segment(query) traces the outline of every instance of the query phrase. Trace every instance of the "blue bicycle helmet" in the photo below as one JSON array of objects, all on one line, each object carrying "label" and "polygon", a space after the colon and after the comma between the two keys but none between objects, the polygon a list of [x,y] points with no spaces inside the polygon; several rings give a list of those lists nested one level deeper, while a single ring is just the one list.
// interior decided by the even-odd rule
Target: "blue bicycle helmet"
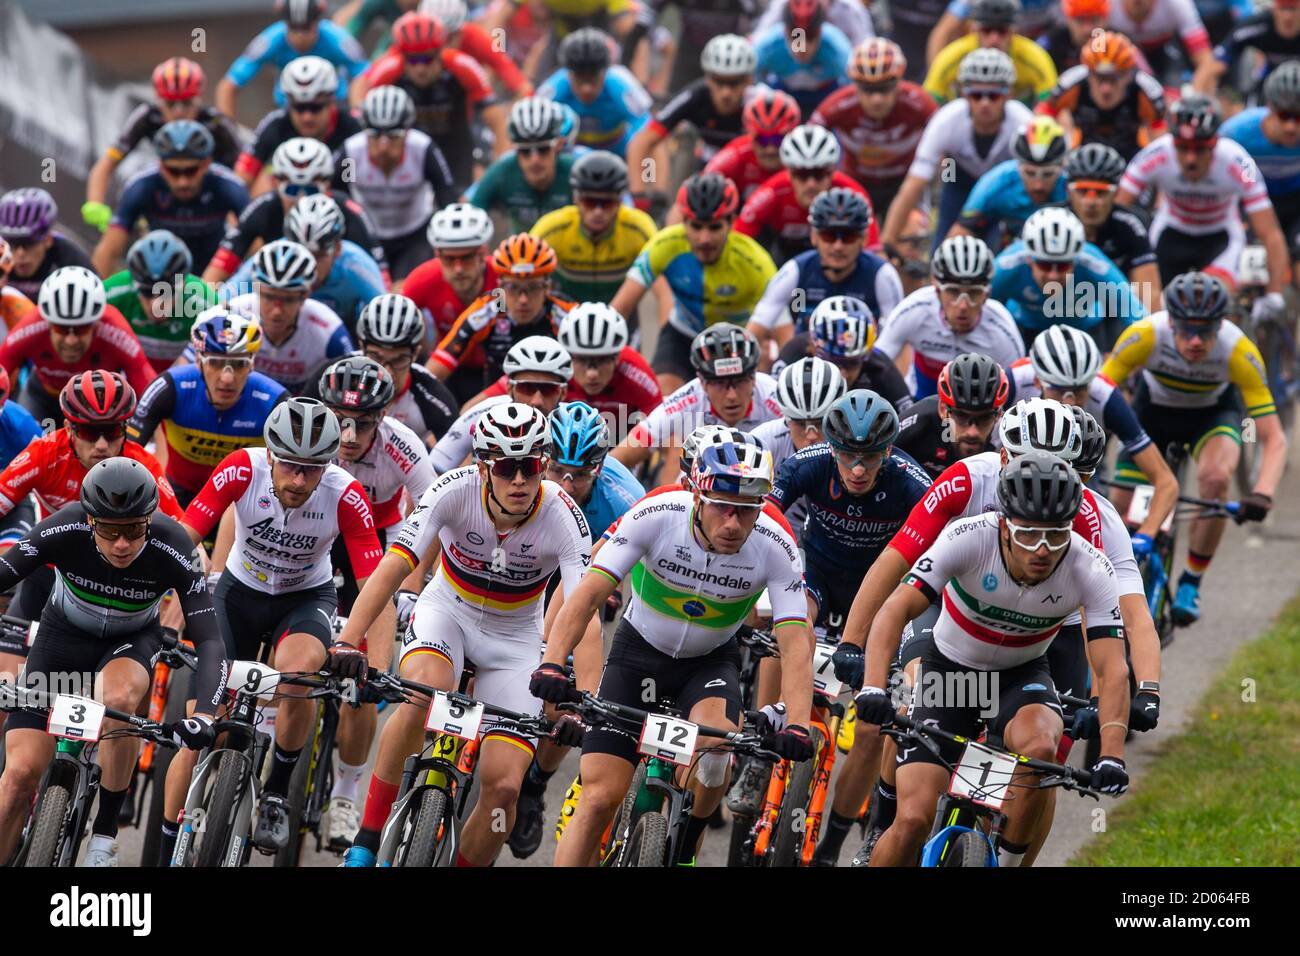
[{"label": "blue bicycle helmet", "polygon": [[192,254],[186,245],[174,234],[168,230],[160,229],[149,233],[132,244],[126,256],[126,265],[132,279],[137,288],[151,287],[162,281],[173,282],[191,272],[193,264]]},{"label": "blue bicycle helmet", "polygon": [[856,452],[874,452],[887,450],[894,443],[900,431],[898,416],[891,404],[874,391],[854,388],[834,403],[824,419],[824,433],[828,441],[834,448]]},{"label": "blue bicycle helmet", "polygon": [[262,333],[258,319],[243,313],[229,310],[221,305],[206,310],[198,316],[191,330],[191,343],[196,353],[203,355],[223,354],[236,355],[253,355],[260,349],[262,342]]},{"label": "blue bicycle helmet", "polygon": [[153,145],[159,157],[164,160],[176,158],[207,159],[213,155],[215,148],[215,141],[211,132],[199,122],[191,120],[175,120],[162,126],[153,137]]},{"label": "blue bicycle helmet", "polygon": [[853,359],[865,357],[873,348],[876,336],[874,317],[869,307],[864,301],[852,296],[838,295],[826,298],[814,308],[809,320],[809,332],[817,356],[830,359],[837,358]]},{"label": "blue bicycle helmet", "polygon": [[815,229],[845,229],[866,230],[870,224],[872,217],[868,200],[862,195],[850,189],[842,187],[834,187],[820,194],[814,199],[809,212],[809,222]]},{"label": "blue bicycle helmet", "polygon": [[585,468],[601,464],[609,450],[609,431],[606,421],[596,409],[583,402],[561,403],[550,415],[548,456],[552,462],[565,467]]}]

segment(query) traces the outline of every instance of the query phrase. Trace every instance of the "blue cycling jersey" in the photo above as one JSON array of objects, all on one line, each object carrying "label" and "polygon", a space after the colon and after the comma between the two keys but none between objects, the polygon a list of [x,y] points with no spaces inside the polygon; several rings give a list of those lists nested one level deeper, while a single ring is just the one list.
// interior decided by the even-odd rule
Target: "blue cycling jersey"
[{"label": "blue cycling jersey", "polygon": [[1243,110],[1224,123],[1220,131],[1221,135],[1234,140],[1248,151],[1263,175],[1269,196],[1275,201],[1283,197],[1288,197],[1300,190],[1300,147],[1285,147],[1268,140],[1262,129],[1262,121],[1269,111],[1264,107]]},{"label": "blue cycling jersey", "polygon": [[228,214],[239,216],[250,201],[248,190],[237,176],[224,166],[213,164],[205,175],[198,191],[192,199],[181,201],[173,194],[156,166],[134,176],[124,187],[111,221],[112,226],[123,230],[134,237],[137,221],[142,218],[147,222],[150,230],[167,229],[180,238],[191,252],[194,273],[202,273],[226,234]]},{"label": "blue cycling jersey", "polygon": [[629,510],[645,493],[644,488],[626,467],[613,458],[607,456],[597,477],[591,496],[582,508],[594,539],[598,539],[611,524]]},{"label": "blue cycling jersey", "polygon": [[596,99],[589,103],[581,101],[572,89],[567,70],[561,69],[547,78],[537,91],[537,95],[560,103],[571,108],[579,117],[578,143],[593,149],[608,150],[624,157],[631,138],[649,119],[653,100],[629,70],[619,64],[606,70],[604,82]]},{"label": "blue cycling jersey", "polygon": [[[343,321],[350,334],[354,331],[357,318],[365,304],[386,291],[382,274],[374,259],[359,246],[345,239],[331,269],[324,282],[312,292],[309,298],[322,302],[335,312]],[[231,288],[252,289],[252,258],[245,260],[228,282]]]},{"label": "blue cycling jersey", "polygon": [[44,433],[40,425],[28,410],[15,401],[5,401],[0,413],[0,468],[7,466],[9,462],[27,447],[31,440],[41,437]]},{"label": "blue cycling jersey", "polygon": [[1054,324],[1063,323],[1082,330],[1088,330],[1112,317],[1124,327],[1146,316],[1146,309],[1135,295],[1128,279],[1102,251],[1091,243],[1085,243],[1083,250],[1075,260],[1073,269],[1064,282],[1053,281],[1039,288],[1032,275],[1029,254],[1020,240],[1010,244],[996,259],[990,297],[1004,304],[1019,326],[1029,330],[1040,331]]},{"label": "blue cycling jersey", "polygon": [[854,270],[842,281],[834,282],[827,278],[823,270],[819,252],[815,249],[801,253],[794,258],[798,273],[795,289],[803,290],[802,309],[796,309],[797,297],[791,296],[790,313],[794,323],[796,334],[806,332],[811,315],[817,305],[829,297],[843,295],[855,297],[865,302],[878,319],[883,319],[886,311],[881,307],[877,293],[877,276],[887,260],[866,251],[859,252]]},{"label": "blue cycling jersey", "polygon": [[[1029,196],[1019,172],[1019,160],[1009,159],[996,165],[979,178],[963,205],[959,223],[976,235],[984,237],[999,223],[1010,237],[1019,237],[1029,216],[1044,204],[1036,202]],[[1068,198],[1065,175],[1059,175],[1046,204],[1063,203]]]},{"label": "blue cycling jersey", "polygon": [[850,495],[840,479],[833,448],[825,442],[806,447],[781,465],[770,498],[784,511],[801,498],[806,502],[808,514],[801,541],[809,564],[840,575],[866,569],[878,557],[932,483],[928,475],[914,459],[896,448],[884,462],[874,484],[865,495]]},{"label": "blue cycling jersey", "polygon": [[828,23],[822,24],[820,39],[812,59],[804,64],[796,60],[789,47],[784,23],[776,23],[761,31],[755,39],[757,62],[755,75],[760,82],[789,93],[797,102],[804,117],[810,116],[825,97],[847,82],[847,71],[853,45],[838,27]]},{"label": "blue cycling jersey", "polygon": [[278,72],[291,61],[305,55],[319,56],[334,64],[339,72],[338,98],[346,101],[349,82],[366,69],[368,62],[361,46],[347,31],[330,21],[324,20],[319,23],[319,34],[316,42],[310,50],[298,51],[289,44],[286,24],[282,21],[269,26],[255,37],[231,65],[225,76],[238,87],[246,86],[264,66],[276,68],[277,76],[274,94],[276,104],[283,107],[285,100],[278,82]]}]

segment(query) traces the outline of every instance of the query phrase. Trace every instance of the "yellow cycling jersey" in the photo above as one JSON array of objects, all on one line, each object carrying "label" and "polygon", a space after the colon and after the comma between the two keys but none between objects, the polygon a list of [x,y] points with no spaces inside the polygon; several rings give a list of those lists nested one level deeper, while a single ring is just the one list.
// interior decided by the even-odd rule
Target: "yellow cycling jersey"
[{"label": "yellow cycling jersey", "polygon": [[648,214],[631,206],[620,206],[613,228],[602,238],[593,240],[582,226],[578,206],[570,205],[544,214],[530,229],[531,234],[546,241],[555,252],[558,262],[558,285],[563,293],[578,302],[596,301],[607,302],[613,297],[639,253],[655,234],[657,226]]},{"label": "yellow cycling jersey", "polygon": [[[593,17],[603,13],[613,17],[620,15],[632,8],[631,0],[544,0],[544,5],[556,15],[564,17]],[[516,6],[522,6],[525,0],[515,0]]]},{"label": "yellow cycling jersey", "polygon": [[1237,325],[1224,322],[1207,357],[1192,364],[1177,352],[1172,326],[1167,312],[1162,311],[1128,326],[1102,369],[1102,375],[1118,384],[1140,368],[1153,405],[1184,409],[1213,407],[1230,386],[1236,386],[1241,392],[1249,416],[1258,417],[1276,413],[1277,409],[1268,385],[1264,362],[1256,346]]},{"label": "yellow cycling jersey", "polygon": [[[1013,34],[1008,52],[1015,66],[1017,78],[1013,96],[1030,106],[1050,95],[1057,81],[1058,74],[1050,55],[1035,42],[1020,34]],[[957,81],[960,64],[963,58],[978,47],[978,35],[972,33],[948,44],[938,53],[929,70],[923,86],[940,104],[959,96]]]},{"label": "yellow cycling jersey", "polygon": [[704,265],[691,251],[683,225],[677,224],[659,231],[641,251],[627,276],[647,288],[661,275],[666,276],[675,300],[670,322],[679,332],[692,337],[709,325],[724,321],[744,325],[777,271],[769,254],[756,240],[734,231],[729,232],[722,251],[716,262]]}]

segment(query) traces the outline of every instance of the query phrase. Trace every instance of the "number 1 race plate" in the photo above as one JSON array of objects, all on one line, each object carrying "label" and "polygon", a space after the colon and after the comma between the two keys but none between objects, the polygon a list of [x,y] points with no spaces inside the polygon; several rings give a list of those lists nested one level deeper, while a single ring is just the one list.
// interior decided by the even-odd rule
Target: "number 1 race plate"
[{"label": "number 1 race plate", "polygon": [[1012,777],[1018,766],[1016,759],[1006,754],[992,750],[974,742],[969,741],[950,782],[949,793],[955,796],[967,798],[974,803],[994,809],[1000,809],[1007,796]]},{"label": "number 1 race plate", "polygon": [[639,752],[647,756],[660,758],[680,766],[689,766],[695,750],[699,726],[683,720],[655,714],[647,716],[638,745]]},{"label": "number 1 race plate", "polygon": [[73,695],[57,695],[50,712],[47,730],[51,735],[68,739],[92,742],[98,740],[106,709],[104,705],[89,698]]},{"label": "number 1 race plate", "polygon": [[440,691],[433,695],[425,726],[429,732],[446,734],[469,741],[476,740],[484,714],[484,704],[476,702],[468,703],[451,697]]}]

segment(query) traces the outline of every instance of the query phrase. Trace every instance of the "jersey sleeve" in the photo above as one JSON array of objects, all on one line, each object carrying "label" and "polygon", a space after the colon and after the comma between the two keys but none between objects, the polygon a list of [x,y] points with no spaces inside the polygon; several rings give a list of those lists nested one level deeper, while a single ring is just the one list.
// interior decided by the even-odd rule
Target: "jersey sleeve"
[{"label": "jersey sleeve", "polygon": [[590,529],[582,510],[570,496],[559,489],[556,496],[564,504],[568,520],[561,522],[565,532],[563,541],[556,542],[556,554],[563,592],[566,597],[572,594],[591,562],[592,538]]},{"label": "jersey sleeve", "polygon": [[968,528],[964,524],[959,528],[948,528],[935,538],[934,543],[915,558],[910,569],[902,579],[902,584],[915,588],[923,593],[931,603],[937,603],[947,582],[970,564],[969,554],[977,545],[972,541],[980,535],[963,534]]},{"label": "jersey sleeve", "polygon": [[434,435],[435,440],[439,440],[446,434],[458,416],[459,406],[454,396],[447,386],[426,371],[417,378],[413,372],[411,382],[411,391],[424,422],[425,428]]},{"label": "jersey sleeve", "polygon": [[1138,421],[1136,415],[1120,390],[1114,387],[1102,406],[1102,422],[1107,432],[1115,435],[1127,455],[1131,455],[1151,445],[1152,441]]},{"label": "jersey sleeve", "polygon": [[282,24],[278,23],[270,26],[254,37],[227,70],[226,77],[239,88],[248,84],[267,61],[273,50],[276,34],[285,32]]},{"label": "jersey sleeve", "polygon": [[921,556],[936,540],[950,521],[962,515],[970,501],[973,485],[969,470],[963,462],[957,462],[942,472],[925,495],[912,509],[907,520],[888,544],[910,562],[915,564]]},{"label": "jersey sleeve", "polygon": [[684,517],[688,507],[647,496],[630,509],[610,530],[611,534],[605,540],[597,556],[592,559],[592,571],[603,575],[618,585],[657,540],[667,529],[661,515]]},{"label": "jersey sleeve", "polygon": [[1268,379],[1263,358],[1258,348],[1245,334],[1241,334],[1230,353],[1228,365],[1229,379],[1240,391],[1249,416],[1260,417],[1277,413],[1276,403],[1268,385]]},{"label": "jersey sleeve", "polygon": [[1179,35],[1187,49],[1190,56],[1210,48],[1209,35],[1201,16],[1192,0],[1165,0],[1166,4],[1171,2],[1174,7]]},{"label": "jersey sleeve", "polygon": [[882,353],[892,361],[897,358],[909,341],[913,324],[907,312],[896,308],[883,319],[878,337],[874,345],[874,350]]},{"label": "jersey sleeve", "polygon": [[1086,556],[1082,562],[1083,598],[1082,606],[1086,621],[1086,639],[1090,641],[1102,638],[1124,638],[1125,634],[1121,610],[1119,605],[1116,573],[1110,562],[1100,550],[1090,547],[1080,550]]},{"label": "jersey sleeve", "polygon": [[159,510],[167,516],[179,521],[184,519],[184,511],[181,507],[170,482],[167,478],[161,463],[138,443],[128,442],[124,447],[124,455],[143,464],[150,472],[157,482],[159,493]]},{"label": "jersey sleeve", "polygon": [[151,193],[154,177],[147,173],[135,177],[126,184],[114,209],[110,225],[129,232],[140,217],[143,208]]},{"label": "jersey sleeve", "polygon": [[383,553],[376,531],[370,503],[360,483],[354,480],[346,487],[338,502],[337,511],[339,534],[343,539],[354,574],[358,581],[372,574]]},{"label": "jersey sleeve", "polygon": [[454,203],[458,197],[458,191],[453,181],[452,173],[443,153],[435,143],[430,143],[425,155],[425,161],[423,173],[426,181],[430,183],[434,191],[436,204],[440,207]]},{"label": "jersey sleeve", "polygon": [[978,179],[963,205],[958,222],[962,226],[976,235],[982,234],[988,226],[990,218],[997,214],[998,203],[1006,194],[1006,180],[1002,166],[995,166]]},{"label": "jersey sleeve", "polygon": [[963,38],[949,43],[940,50],[932,63],[923,83],[923,89],[930,94],[937,103],[944,104],[950,97],[960,61],[970,49],[970,45]]},{"label": "jersey sleeve", "polygon": [[121,134],[107,150],[108,155],[115,161],[119,161],[132,151],[145,136],[150,125],[150,116],[151,106],[147,103],[140,103],[129,115],[126,123]]},{"label": "jersey sleeve", "polygon": [[37,480],[49,465],[49,448],[52,437],[35,441],[13,458],[0,473],[0,515],[6,515],[14,509],[36,485]]},{"label": "jersey sleeve", "polygon": [[1101,374],[1112,383],[1120,386],[1138,369],[1144,366],[1150,356],[1155,344],[1155,334],[1154,327],[1150,319],[1144,319],[1127,328],[1117,341],[1113,350],[1103,366]]},{"label": "jersey sleeve", "polygon": [[441,476],[427,489],[403,524],[388,550],[403,557],[413,569],[417,566],[436,538],[441,527],[460,512],[462,507],[458,490],[463,487],[465,472],[458,470]]},{"label": "jersey sleeve", "polygon": [[761,534],[770,544],[768,561],[765,571],[765,583],[771,606],[772,631],[783,626],[808,624],[808,608],[803,575],[804,565],[792,535],[786,527],[774,526],[770,528],[764,523],[764,517],[759,518],[760,522],[754,533]]},{"label": "jersey sleeve", "polygon": [[239,500],[252,481],[252,468],[247,450],[239,449],[227,456],[213,471],[204,486],[191,502],[184,513],[183,520],[203,538],[207,537],[230,505]]},{"label": "jersey sleeve", "polygon": [[[491,35],[478,24],[468,23],[462,29],[460,48],[494,73],[512,96],[526,96],[531,94],[532,88],[531,84],[507,52],[497,49]],[[492,92],[488,83],[488,96]]]},{"label": "jersey sleeve", "polygon": [[762,296],[750,316],[751,321],[769,330],[792,323],[790,312],[790,304],[798,283],[799,266],[793,259],[783,264],[764,290]]},{"label": "jersey sleeve", "polygon": [[41,533],[48,527],[60,523],[64,520],[57,512],[37,524],[13,546],[0,553],[0,592],[7,592],[38,568],[52,562],[57,545],[58,537],[47,537]]},{"label": "jersey sleeve", "polygon": [[[170,548],[158,549],[169,575],[162,580],[172,586],[178,596],[185,622],[185,637],[195,648],[198,658],[195,688],[196,709],[201,713],[215,715],[225,699],[226,647],[219,628],[213,603],[207,587],[198,550],[179,526],[169,525],[165,530],[160,529],[159,536]],[[182,560],[180,556],[187,556],[188,560]]]},{"label": "jersey sleeve", "polygon": [[744,204],[740,213],[735,222],[734,231],[756,239],[768,224],[773,211],[776,207],[776,195],[774,190],[765,183],[757,189]]},{"label": "jersey sleeve", "polygon": [[155,379],[143,393],[127,426],[127,437],[143,445],[150,441],[160,424],[173,414],[176,398],[174,379],[168,370]]},{"label": "jersey sleeve", "polygon": [[783,461],[778,469],[775,481],[768,497],[782,512],[788,511],[805,493],[803,477],[808,473],[807,460],[796,454]]}]

